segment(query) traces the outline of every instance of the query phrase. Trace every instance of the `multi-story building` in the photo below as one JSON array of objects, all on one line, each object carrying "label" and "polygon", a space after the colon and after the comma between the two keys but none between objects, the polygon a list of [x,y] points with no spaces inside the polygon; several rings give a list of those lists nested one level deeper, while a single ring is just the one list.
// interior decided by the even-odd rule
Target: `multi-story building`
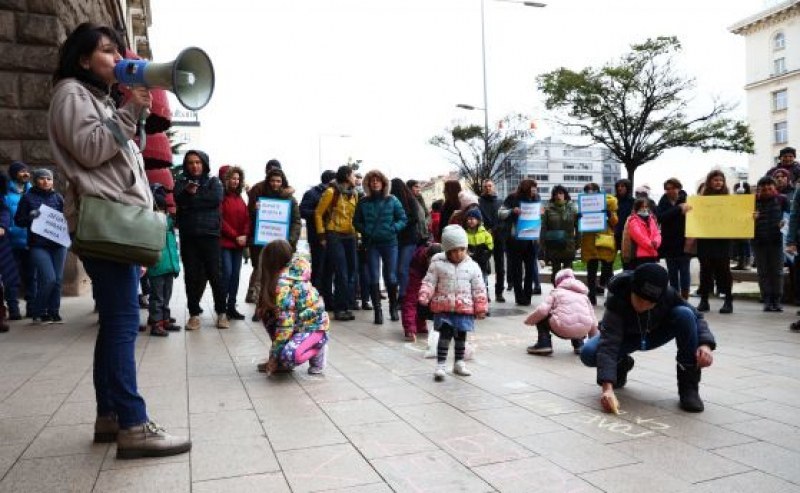
[{"label": "multi-story building", "polygon": [[612,158],[609,150],[598,146],[576,146],[566,143],[559,139],[549,137],[535,142],[522,142],[500,166],[496,179],[498,192],[502,197],[514,191],[522,179],[532,178],[537,181],[540,193],[546,200],[549,196],[553,186],[561,184],[572,194],[581,193],[585,184],[592,182],[597,183],[606,191],[613,192],[614,182],[620,178],[620,163]]},{"label": "multi-story building", "polygon": [[796,146],[800,143],[800,60],[800,0],[779,1],[767,1],[762,11],[735,24],[729,28],[731,32],[745,37],[747,119],[754,136],[755,153],[749,156],[750,179],[754,181],[777,161],[778,151],[787,145]]}]

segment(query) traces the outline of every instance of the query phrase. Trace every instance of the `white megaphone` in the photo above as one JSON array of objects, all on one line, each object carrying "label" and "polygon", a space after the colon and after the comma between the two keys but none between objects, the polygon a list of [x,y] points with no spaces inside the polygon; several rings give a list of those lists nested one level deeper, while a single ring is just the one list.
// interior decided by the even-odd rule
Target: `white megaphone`
[{"label": "white megaphone", "polygon": [[117,63],[113,72],[118,82],[131,86],[142,86],[165,89],[173,92],[184,107],[190,110],[198,110],[204,107],[210,100],[213,93],[215,80],[213,66],[209,57],[203,50],[195,47],[190,47],[181,51],[174,61],[165,63],[154,63],[144,60],[124,59]]}]

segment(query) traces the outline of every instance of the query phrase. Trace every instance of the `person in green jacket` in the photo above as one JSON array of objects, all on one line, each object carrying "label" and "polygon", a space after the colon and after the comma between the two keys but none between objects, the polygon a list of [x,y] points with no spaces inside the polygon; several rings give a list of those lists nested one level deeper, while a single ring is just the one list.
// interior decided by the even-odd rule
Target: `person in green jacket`
[{"label": "person in green jacket", "polygon": [[577,211],[567,190],[561,185],[555,185],[552,190],[550,201],[542,213],[541,235],[544,248],[545,259],[551,263],[552,267],[551,282],[554,282],[555,277],[560,269],[571,268],[576,254],[576,237]]},{"label": "person in green jacket", "polygon": [[[148,324],[150,328],[150,336],[168,337],[170,331],[180,331],[180,326],[174,324],[174,319],[171,319],[169,304],[172,292],[173,280],[180,274],[180,263],[179,256],[172,218],[167,214],[167,224],[165,245],[157,264],[149,269],[146,274],[150,281],[151,291],[149,302],[149,309]],[[165,188],[159,184],[155,184],[151,186],[154,198],[154,209],[159,212],[166,213],[167,206]]]},{"label": "person in green jacket", "polygon": [[380,264],[383,263],[383,275],[389,300],[390,319],[398,322],[398,280],[397,275],[398,249],[398,233],[402,231],[407,223],[407,217],[399,200],[390,194],[389,179],[379,170],[372,170],[366,174],[364,181],[365,185],[365,198],[358,201],[353,218],[353,226],[361,234],[362,242],[366,245],[369,268],[369,277],[372,282],[370,288],[373,305],[375,324],[383,324],[383,316],[380,301]]}]

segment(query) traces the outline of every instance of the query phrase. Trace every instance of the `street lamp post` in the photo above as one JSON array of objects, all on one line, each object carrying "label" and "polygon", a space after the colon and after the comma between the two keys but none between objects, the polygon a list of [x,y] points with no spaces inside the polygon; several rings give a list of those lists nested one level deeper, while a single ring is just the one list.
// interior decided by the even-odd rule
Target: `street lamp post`
[{"label": "street lamp post", "polygon": [[[481,38],[482,60],[483,86],[483,108],[478,107],[466,104],[456,104],[457,107],[468,110],[482,110],[484,113],[484,163],[488,166],[488,150],[489,128],[488,101],[487,66],[486,60],[485,17],[485,0],[481,0]],[[492,0],[518,4],[528,7],[542,8],[548,6],[545,3],[532,1],[508,0]]]}]

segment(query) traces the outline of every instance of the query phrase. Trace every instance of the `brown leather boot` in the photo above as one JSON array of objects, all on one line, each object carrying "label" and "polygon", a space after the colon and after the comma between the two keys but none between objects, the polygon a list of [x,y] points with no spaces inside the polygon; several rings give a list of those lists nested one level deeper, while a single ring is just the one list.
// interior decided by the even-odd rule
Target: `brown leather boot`
[{"label": "brown leather boot", "polygon": [[151,421],[126,429],[120,429],[117,435],[117,459],[131,459],[145,457],[161,457],[175,455],[189,451],[192,447],[189,438],[169,435],[162,427]]}]

